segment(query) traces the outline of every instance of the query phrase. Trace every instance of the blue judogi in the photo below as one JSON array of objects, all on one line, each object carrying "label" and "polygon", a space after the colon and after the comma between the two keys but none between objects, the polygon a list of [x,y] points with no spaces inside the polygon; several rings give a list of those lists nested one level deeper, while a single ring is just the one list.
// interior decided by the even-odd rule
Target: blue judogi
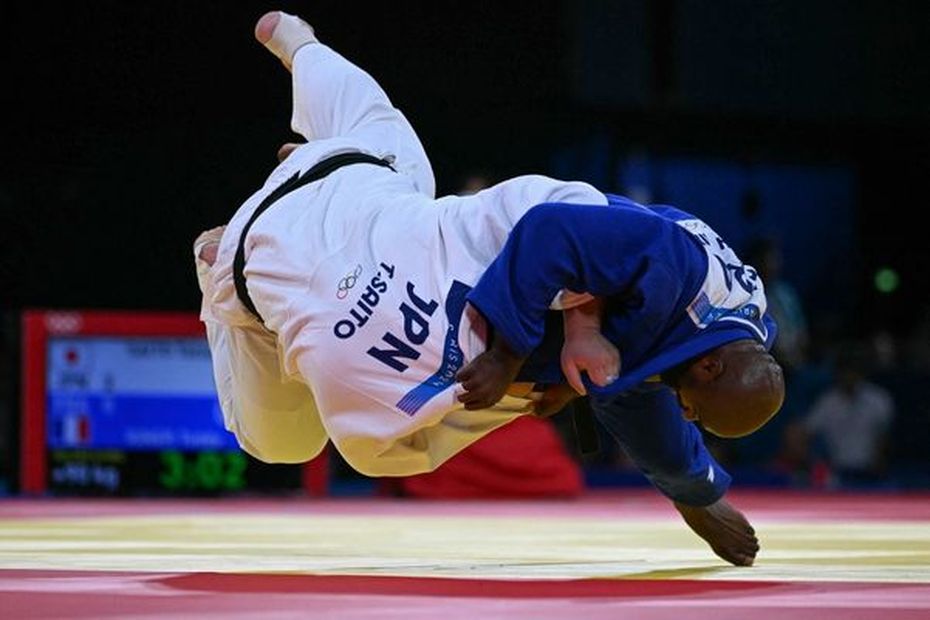
[{"label": "blue judogi", "polygon": [[606,302],[602,333],[621,351],[620,379],[603,388],[586,381],[595,415],[627,451],[650,481],[669,498],[691,505],[708,505],[723,496],[731,481],[729,474],[710,456],[695,425],[683,419],[673,390],[649,378],[731,341],[752,338],[770,347],[776,333],[774,322],[765,313],[764,287],[755,270],[742,262],[713,230],[696,217],[670,206],[642,206],[623,197],[608,195],[608,207],[546,203],[533,208],[516,224],[502,251],[466,297],[518,354],[530,356],[518,379],[546,383],[564,382],[559,363],[560,335],[550,305],[562,289],[593,294]]}]

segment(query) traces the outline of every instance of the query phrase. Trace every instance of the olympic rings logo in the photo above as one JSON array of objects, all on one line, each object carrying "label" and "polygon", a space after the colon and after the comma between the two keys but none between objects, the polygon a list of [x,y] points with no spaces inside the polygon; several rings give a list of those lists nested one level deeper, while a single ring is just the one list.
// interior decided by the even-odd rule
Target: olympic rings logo
[{"label": "olympic rings logo", "polygon": [[349,294],[349,290],[355,286],[363,270],[362,265],[357,265],[355,269],[340,280],[337,287],[336,297],[341,300],[346,298]]}]

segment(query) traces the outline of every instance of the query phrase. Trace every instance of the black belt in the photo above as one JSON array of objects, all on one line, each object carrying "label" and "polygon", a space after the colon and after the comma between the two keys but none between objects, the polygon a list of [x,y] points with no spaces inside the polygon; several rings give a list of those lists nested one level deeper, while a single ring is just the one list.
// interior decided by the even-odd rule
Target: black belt
[{"label": "black belt", "polygon": [[594,415],[588,397],[582,397],[574,400],[571,405],[573,412],[572,420],[575,433],[578,441],[581,454],[585,456],[596,454],[600,451],[600,443]]},{"label": "black belt", "polygon": [[377,165],[382,167],[393,168],[387,161],[364,153],[354,152],[339,154],[323,159],[304,173],[297,172],[269,194],[257,207],[242,230],[233,263],[233,276],[237,296],[242,304],[261,322],[263,321],[248,293],[244,274],[245,262],[245,239],[250,229],[259,216],[267,210],[274,203],[289,193],[315,181],[322,179],[338,169],[348,165],[364,163]]}]

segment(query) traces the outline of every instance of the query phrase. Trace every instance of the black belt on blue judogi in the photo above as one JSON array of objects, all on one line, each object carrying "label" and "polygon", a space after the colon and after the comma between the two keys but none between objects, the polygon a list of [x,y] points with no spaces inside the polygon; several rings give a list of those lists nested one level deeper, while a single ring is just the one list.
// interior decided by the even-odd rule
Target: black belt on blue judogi
[{"label": "black belt on blue judogi", "polygon": [[236,293],[241,303],[262,323],[264,323],[248,293],[244,274],[245,262],[245,242],[247,234],[257,218],[282,197],[308,184],[324,178],[340,168],[355,164],[372,164],[394,170],[389,162],[368,154],[357,152],[339,154],[323,159],[304,173],[297,172],[269,194],[257,207],[242,230],[233,262],[233,274]]}]

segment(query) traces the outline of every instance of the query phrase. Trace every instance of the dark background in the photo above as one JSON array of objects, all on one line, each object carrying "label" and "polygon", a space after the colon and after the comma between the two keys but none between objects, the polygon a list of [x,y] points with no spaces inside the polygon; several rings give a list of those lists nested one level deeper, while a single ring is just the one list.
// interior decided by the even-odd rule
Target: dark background
[{"label": "dark background", "polygon": [[[253,24],[265,11],[280,8],[310,20],[321,39],[370,72],[417,129],[434,165],[440,193],[457,192],[467,175],[480,170],[494,180],[522,173],[567,174],[619,193],[626,190],[612,168],[634,151],[653,157],[715,158],[749,166],[757,163],[843,167],[853,178],[852,201],[836,214],[851,233],[841,269],[825,278],[842,286],[841,304],[812,306],[813,318],[851,335],[883,328],[910,339],[928,312],[930,257],[923,223],[930,167],[930,7],[926,2],[608,0],[529,2],[175,2],[9,3],[4,12],[4,164],[0,169],[0,299],[4,313],[4,408],[15,411],[16,321],[23,308],[85,308],[197,310],[199,298],[191,257],[191,242],[202,229],[222,224],[273,168],[276,148],[289,139],[290,85],[285,69],[252,38]],[[879,294],[871,283],[876,268],[895,268],[902,280],[894,294]],[[600,145],[600,170],[584,152],[590,142]],[[832,236],[829,216],[817,219],[823,240]],[[787,262],[802,279],[803,261]]]},{"label": "dark background", "polygon": [[[857,173],[857,217],[863,278],[877,265],[893,265],[903,276],[898,327],[924,299],[930,257],[915,219],[923,213],[930,156],[930,10],[924,2],[590,1],[584,2],[491,3],[459,2],[378,4],[337,2],[238,3],[199,1],[65,3],[59,6],[12,3],[5,30],[7,154],[1,175],[3,303],[8,306],[195,309],[198,297],[189,258],[190,242],[200,229],[222,223],[273,167],[276,146],[289,139],[289,81],[283,68],[251,38],[255,19],[276,6],[306,16],[326,42],[372,73],[416,126],[433,161],[441,192],[452,192],[471,169],[485,169],[496,178],[527,172],[550,173],[551,154],[589,135],[609,135],[614,149],[635,147],[653,152],[801,162],[844,162]],[[872,307],[876,303],[865,289],[857,301]],[[885,303],[874,314],[893,313]]]}]

